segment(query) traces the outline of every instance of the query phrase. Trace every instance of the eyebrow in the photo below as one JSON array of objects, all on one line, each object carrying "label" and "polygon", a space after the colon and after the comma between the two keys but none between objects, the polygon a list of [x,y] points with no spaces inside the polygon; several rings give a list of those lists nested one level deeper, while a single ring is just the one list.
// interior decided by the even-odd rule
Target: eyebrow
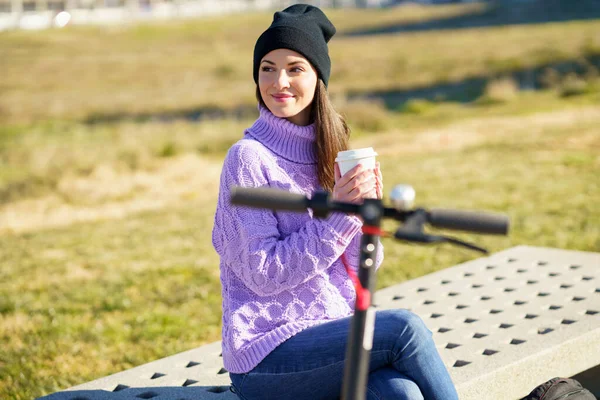
[{"label": "eyebrow", "polygon": [[[305,64],[305,62],[301,60],[297,60],[299,61],[294,61],[287,64],[289,66],[297,64]],[[272,65],[276,65],[277,64],[269,60],[264,59],[261,63],[267,63]]]}]

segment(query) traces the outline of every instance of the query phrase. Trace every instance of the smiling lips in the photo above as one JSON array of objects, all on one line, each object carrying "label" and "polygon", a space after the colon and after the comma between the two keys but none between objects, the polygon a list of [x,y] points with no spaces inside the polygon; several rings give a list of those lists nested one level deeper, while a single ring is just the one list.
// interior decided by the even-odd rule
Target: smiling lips
[{"label": "smiling lips", "polygon": [[273,94],[272,96],[276,102],[285,102],[293,98],[294,96],[290,94],[281,93],[279,94]]}]

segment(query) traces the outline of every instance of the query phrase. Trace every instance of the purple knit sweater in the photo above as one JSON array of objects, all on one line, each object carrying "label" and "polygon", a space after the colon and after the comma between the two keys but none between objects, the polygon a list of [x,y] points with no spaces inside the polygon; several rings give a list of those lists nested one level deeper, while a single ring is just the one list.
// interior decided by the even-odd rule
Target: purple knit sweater
[{"label": "purple knit sweater", "polygon": [[[309,195],[320,189],[316,172],[315,133],[314,125],[302,127],[277,117],[261,107],[259,117],[241,140],[232,146],[224,161],[213,231],[213,244],[220,257],[223,317],[222,344],[224,366],[231,373],[245,373],[251,370],[275,348],[290,337],[308,327],[351,315],[354,307],[355,291],[340,259],[344,250],[355,269],[358,262],[361,222],[357,217],[334,213],[324,219],[313,218],[312,212],[294,213],[235,207],[229,204],[230,189],[234,186],[255,187],[267,186]],[[383,250],[380,243],[376,263],[378,268],[383,258]]]}]

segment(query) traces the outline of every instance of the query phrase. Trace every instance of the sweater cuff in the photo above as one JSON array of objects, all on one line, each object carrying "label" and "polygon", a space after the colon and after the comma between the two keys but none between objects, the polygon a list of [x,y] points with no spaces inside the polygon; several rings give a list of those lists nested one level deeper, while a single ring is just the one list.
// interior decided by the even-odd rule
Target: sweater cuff
[{"label": "sweater cuff", "polygon": [[362,222],[358,217],[354,216],[346,215],[342,213],[334,212],[329,215],[325,220],[332,228],[342,242],[346,244],[350,243],[353,237],[358,233],[362,226]]}]

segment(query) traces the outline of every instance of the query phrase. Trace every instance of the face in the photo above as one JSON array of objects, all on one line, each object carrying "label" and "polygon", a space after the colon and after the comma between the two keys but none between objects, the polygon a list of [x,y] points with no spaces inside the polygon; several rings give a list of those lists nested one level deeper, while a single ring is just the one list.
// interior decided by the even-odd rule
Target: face
[{"label": "face", "polygon": [[264,56],[259,67],[258,82],[261,97],[268,108],[275,116],[286,119],[294,124],[304,126],[310,124],[310,106],[314,98],[317,81],[317,72],[305,57],[294,51],[287,49],[276,49]]}]

